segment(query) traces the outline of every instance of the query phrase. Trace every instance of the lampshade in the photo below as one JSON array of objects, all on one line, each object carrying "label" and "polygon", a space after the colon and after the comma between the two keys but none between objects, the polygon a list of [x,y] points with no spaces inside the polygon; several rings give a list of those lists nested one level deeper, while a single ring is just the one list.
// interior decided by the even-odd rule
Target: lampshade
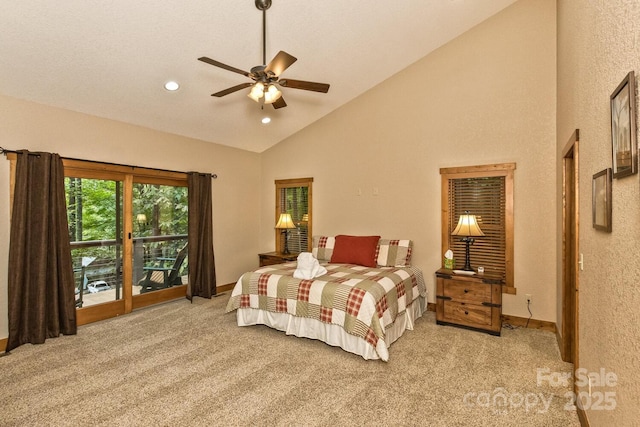
[{"label": "lampshade", "polygon": [[247,96],[257,102],[260,102],[260,99],[264,98],[264,104],[271,104],[278,100],[282,95],[280,90],[273,84],[268,84],[265,89],[265,84],[262,82],[256,82],[252,87],[250,92]]},{"label": "lampshade", "polygon": [[146,223],[147,221],[146,215],[143,213],[141,213],[137,215],[136,219],[138,223]]},{"label": "lampshade", "polygon": [[277,229],[292,229],[296,228],[289,213],[281,213],[278,221],[275,227]]},{"label": "lampshade", "polygon": [[475,215],[470,215],[468,211],[466,211],[465,214],[461,215],[458,223],[456,227],[451,234],[455,236],[485,236],[479,226]]},{"label": "lampshade", "polygon": [[271,104],[277,100],[281,97],[281,93],[275,85],[270,84],[267,89],[264,93],[264,100],[265,104]]},{"label": "lampshade", "polygon": [[264,84],[261,82],[257,82],[252,88],[248,96],[249,97],[255,101],[258,102],[260,101],[260,98],[262,98],[264,94]]}]

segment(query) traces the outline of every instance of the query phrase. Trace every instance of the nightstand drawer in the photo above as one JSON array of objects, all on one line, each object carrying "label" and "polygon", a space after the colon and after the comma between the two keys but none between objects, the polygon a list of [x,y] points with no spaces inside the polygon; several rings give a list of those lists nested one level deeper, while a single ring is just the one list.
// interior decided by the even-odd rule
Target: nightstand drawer
[{"label": "nightstand drawer", "polygon": [[298,255],[297,253],[289,254],[285,254],[274,252],[269,253],[265,253],[259,254],[259,263],[260,267],[271,265],[284,263],[296,261]]},{"label": "nightstand drawer", "polygon": [[471,326],[491,326],[492,318],[492,314],[491,307],[454,301],[444,301],[444,321],[455,323],[465,324]]},{"label": "nightstand drawer", "polygon": [[266,266],[270,265],[279,264],[287,261],[279,257],[265,256],[261,256],[260,258],[260,262],[261,266]]},{"label": "nightstand drawer", "polygon": [[444,288],[444,296],[449,297],[455,300],[480,304],[484,302],[491,302],[491,286],[480,283],[476,283],[453,280],[448,280],[447,284]]}]

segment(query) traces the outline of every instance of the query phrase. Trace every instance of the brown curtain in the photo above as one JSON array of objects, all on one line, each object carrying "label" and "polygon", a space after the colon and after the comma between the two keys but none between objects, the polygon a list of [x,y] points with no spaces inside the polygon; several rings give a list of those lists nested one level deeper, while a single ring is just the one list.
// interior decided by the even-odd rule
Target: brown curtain
[{"label": "brown curtain", "polygon": [[8,351],[26,343],[42,343],[48,338],[56,337],[62,334],[68,335],[77,333],[73,270],[70,249],[64,186],[64,171],[61,158],[57,154],[43,153],[32,153],[22,150],[17,152],[14,196],[10,234],[8,284],[9,337],[6,350]]},{"label": "brown curtain", "polygon": [[189,241],[189,282],[187,288],[187,297],[190,301],[194,295],[206,298],[210,298],[216,294],[216,277],[213,247],[212,224],[212,215],[211,174],[202,174],[195,172],[188,173],[189,213],[188,237]]}]

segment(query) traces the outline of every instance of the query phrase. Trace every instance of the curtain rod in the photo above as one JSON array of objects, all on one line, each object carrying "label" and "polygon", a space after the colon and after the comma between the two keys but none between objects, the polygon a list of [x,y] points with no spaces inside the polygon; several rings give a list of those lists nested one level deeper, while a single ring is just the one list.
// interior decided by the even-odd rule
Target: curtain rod
[{"label": "curtain rod", "polygon": [[[0,154],[4,154],[6,158],[7,153],[12,153],[17,154],[17,151],[4,149],[3,147],[0,147]],[[40,157],[40,154],[36,153],[28,152],[28,155],[32,155],[35,156]]]},{"label": "curtain rod", "polygon": [[[129,165],[117,163],[96,161],[92,160],[79,159],[75,158],[62,157],[62,159],[67,160],[80,161],[96,163],[105,164],[115,166],[119,166],[135,168],[136,166]],[[141,168],[158,171],[164,172],[177,173],[188,173],[186,172],[166,169],[138,166]],[[5,156],[9,153],[17,154],[18,151],[6,149],[0,146],[0,154],[4,154]],[[29,152],[28,155],[41,156],[36,152]],[[217,179],[218,175],[212,172],[211,177],[213,179]]]}]

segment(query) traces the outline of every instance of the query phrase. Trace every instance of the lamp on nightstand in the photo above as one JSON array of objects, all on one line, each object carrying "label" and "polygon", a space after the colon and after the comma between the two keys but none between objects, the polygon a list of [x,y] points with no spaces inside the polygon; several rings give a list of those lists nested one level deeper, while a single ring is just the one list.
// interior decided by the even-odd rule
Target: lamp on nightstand
[{"label": "lamp on nightstand", "polygon": [[288,233],[289,229],[295,229],[296,227],[293,222],[290,213],[281,213],[277,223],[275,227],[277,229],[281,229],[283,234],[285,235],[285,241],[284,254],[289,254],[288,243]]},{"label": "lamp on nightstand", "polygon": [[485,235],[480,228],[475,215],[470,215],[468,210],[462,215],[460,216],[458,224],[451,234],[454,236],[460,236],[462,237],[461,241],[466,243],[465,258],[465,264],[463,270],[468,271],[473,271],[470,264],[470,246],[474,241],[474,237],[480,237]]}]

